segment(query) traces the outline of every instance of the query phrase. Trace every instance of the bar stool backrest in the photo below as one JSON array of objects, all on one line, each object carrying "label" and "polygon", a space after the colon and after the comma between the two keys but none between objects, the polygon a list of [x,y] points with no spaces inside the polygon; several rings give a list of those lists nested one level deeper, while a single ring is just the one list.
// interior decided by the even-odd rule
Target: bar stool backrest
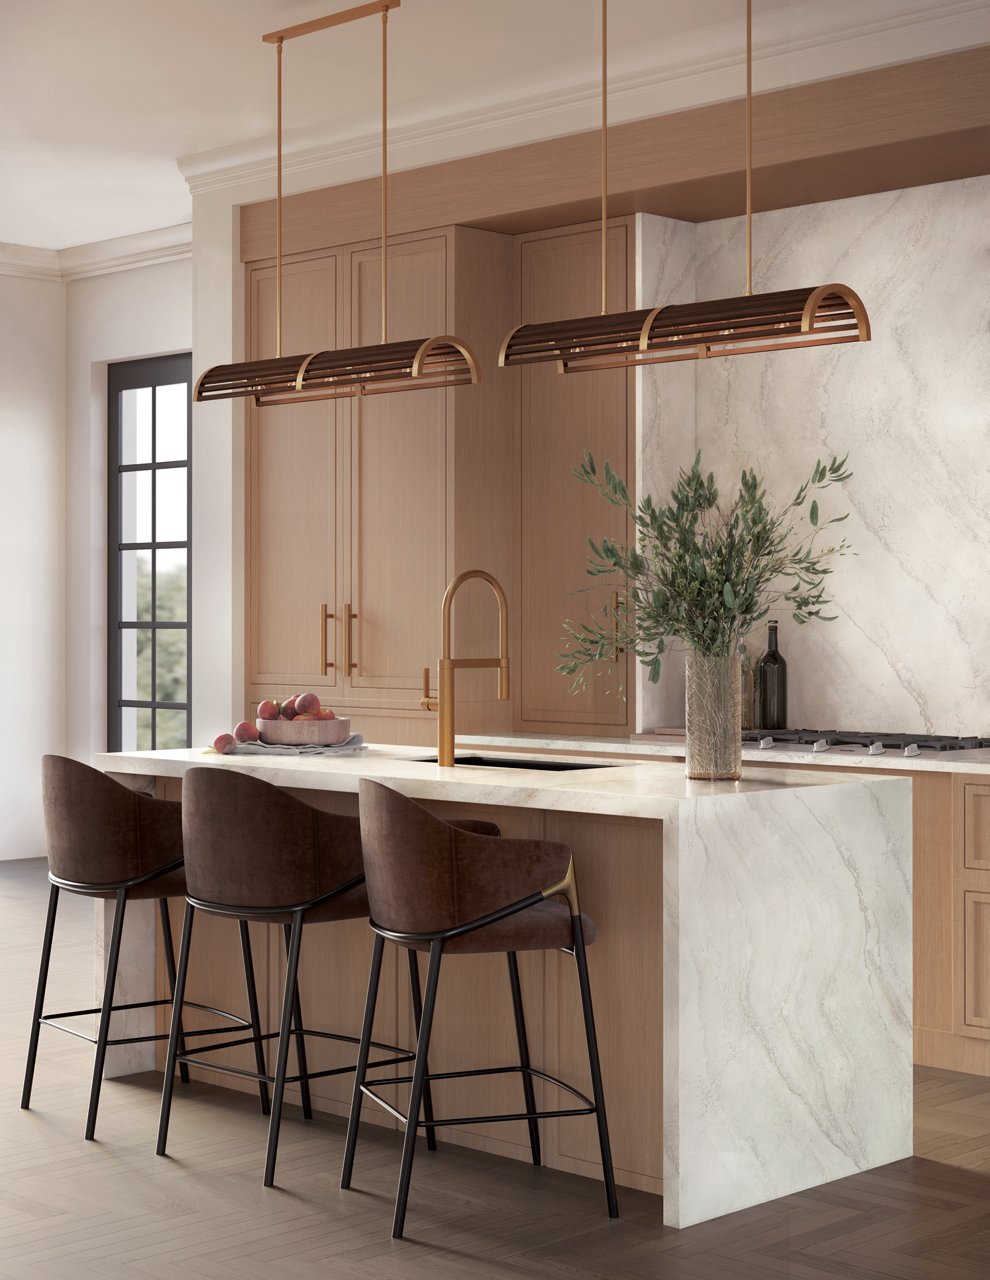
[{"label": "bar stool backrest", "polygon": [[566,874],[571,852],[564,844],[544,840],[511,839],[459,829],[437,817],[411,799],[382,784],[363,778],[360,783],[360,813],[367,887],[372,919],[380,927],[398,933],[429,935],[441,933],[499,909],[558,882]]},{"label": "bar stool backrest", "polygon": [[135,792],[96,769],[66,757],[47,755],[42,760],[43,800],[50,870],[57,879],[71,883],[91,885],[110,885],[132,880],[183,858],[180,807],[176,802],[162,801]]},{"label": "bar stool backrest", "polygon": [[265,910],[301,906],[364,873],[359,819],[320,811],[288,794],[283,788],[226,768],[202,767],[188,770],[183,781],[182,818],[188,892],[193,899],[225,906]]}]

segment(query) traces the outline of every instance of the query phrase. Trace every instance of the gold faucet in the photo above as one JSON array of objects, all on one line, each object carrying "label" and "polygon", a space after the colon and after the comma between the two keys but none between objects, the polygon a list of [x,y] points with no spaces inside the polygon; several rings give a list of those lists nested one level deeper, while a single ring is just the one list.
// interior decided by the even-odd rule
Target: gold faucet
[{"label": "gold faucet", "polygon": [[[476,569],[463,572],[450,582],[444,594],[442,605],[442,655],[439,661],[438,698],[430,698],[430,668],[424,667],[423,697],[420,704],[423,710],[438,710],[438,764],[447,767],[454,766],[454,713],[455,669],[460,668],[498,668],[498,699],[509,700],[508,611],[505,593],[499,582],[488,572]],[[474,578],[482,579],[490,585],[497,599],[499,610],[500,652],[498,658],[472,658],[454,659],[451,655],[451,615],[453,600],[460,587],[467,581]]]}]

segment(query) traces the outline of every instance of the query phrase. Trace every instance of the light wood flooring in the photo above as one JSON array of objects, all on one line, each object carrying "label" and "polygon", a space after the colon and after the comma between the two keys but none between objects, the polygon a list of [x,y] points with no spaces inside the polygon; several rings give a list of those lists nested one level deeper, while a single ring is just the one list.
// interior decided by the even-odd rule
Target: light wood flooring
[{"label": "light wood flooring", "polygon": [[[647,1194],[621,1191],[622,1219],[609,1223],[598,1183],[450,1147],[418,1156],[407,1223],[408,1240],[392,1243],[389,1230],[400,1139],[392,1132],[369,1129],[359,1146],[354,1193],[337,1190],[344,1125],[325,1117],[308,1124],[291,1108],[282,1129],[278,1190],[261,1188],[265,1124],[249,1097],[205,1085],[177,1088],[168,1160],[153,1155],[161,1077],[149,1075],[105,1084],[97,1143],[82,1142],[91,1050],[84,1042],[44,1030],[32,1112],[17,1107],[47,892],[42,862],[0,863],[0,1009],[4,1034],[0,1047],[0,1277],[4,1280],[201,1280],[325,1278],[329,1280],[579,1280],[835,1280],[978,1280],[990,1276],[990,1080],[927,1070],[917,1071],[916,1157],[681,1232],[661,1228],[659,1201]],[[93,904],[64,894],[51,983],[52,1000],[64,1008],[92,1001]]]}]

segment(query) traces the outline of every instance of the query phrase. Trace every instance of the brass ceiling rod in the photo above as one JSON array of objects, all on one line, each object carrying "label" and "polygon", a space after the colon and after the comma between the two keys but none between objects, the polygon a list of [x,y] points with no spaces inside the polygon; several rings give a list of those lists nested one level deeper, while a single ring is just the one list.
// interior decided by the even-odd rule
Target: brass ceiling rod
[{"label": "brass ceiling rod", "polygon": [[812,287],[752,295],[752,0],[747,0],[746,77],[746,265],[746,291],[745,296],[608,314],[606,306],[607,68],[606,54],[607,0],[602,0],[602,311],[598,316],[520,325],[505,336],[498,359],[501,368],[552,362],[560,373],[637,367],[651,364],[870,340],[870,322],[859,295],[845,285],[833,283]]},{"label": "brass ceiling rod", "polygon": [[[297,403],[410,390],[447,388],[479,382],[478,363],[470,347],[451,335],[388,343],[388,13],[401,6],[401,0],[375,0],[360,6],[266,34],[262,41],[275,46],[277,52],[275,309],[276,347],[274,358],[216,366],[203,372],[196,385],[194,399],[201,402],[223,399],[253,398],[258,406]],[[286,357],[282,355],[283,200],[282,123],[282,58],[284,42],[377,14],[381,20],[381,235],[382,249],[381,272],[382,344],[335,351],[328,350]]]}]

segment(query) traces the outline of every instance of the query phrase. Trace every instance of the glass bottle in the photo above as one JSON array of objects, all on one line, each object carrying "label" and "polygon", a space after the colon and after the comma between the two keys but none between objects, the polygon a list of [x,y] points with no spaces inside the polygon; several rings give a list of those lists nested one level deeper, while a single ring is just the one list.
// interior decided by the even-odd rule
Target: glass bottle
[{"label": "glass bottle", "polygon": [[768,620],[768,648],[759,665],[759,688],[760,728],[770,730],[786,728],[787,716],[787,686],[786,663],[779,651],[777,635],[778,625],[776,620]]}]

